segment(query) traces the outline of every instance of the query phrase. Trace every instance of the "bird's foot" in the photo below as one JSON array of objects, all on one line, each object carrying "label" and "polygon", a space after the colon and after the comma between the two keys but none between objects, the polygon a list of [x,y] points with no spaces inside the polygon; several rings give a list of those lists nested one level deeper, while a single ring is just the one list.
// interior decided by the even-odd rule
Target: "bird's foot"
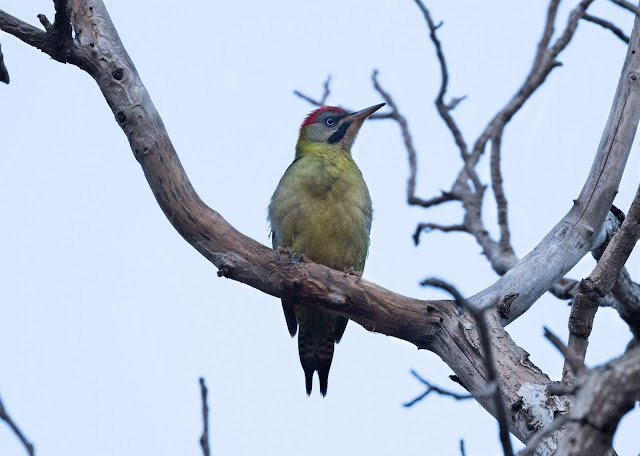
[{"label": "bird's foot", "polygon": [[293,255],[290,248],[288,247],[277,246],[276,251],[278,258],[278,260],[281,260],[281,254],[286,253],[287,253],[289,258],[291,258]]},{"label": "bird's foot", "polygon": [[361,272],[354,271],[356,270],[352,267],[351,267],[349,268],[348,268],[344,275],[344,277],[347,277],[349,275],[353,275],[357,277],[355,283],[358,283],[361,279],[363,274],[362,270]]},{"label": "bird's foot", "polygon": [[276,250],[279,262],[281,259],[281,255],[286,253],[288,257],[289,262],[293,264],[302,263],[307,262],[307,258],[302,254],[292,253],[290,247],[286,247],[278,246]]}]

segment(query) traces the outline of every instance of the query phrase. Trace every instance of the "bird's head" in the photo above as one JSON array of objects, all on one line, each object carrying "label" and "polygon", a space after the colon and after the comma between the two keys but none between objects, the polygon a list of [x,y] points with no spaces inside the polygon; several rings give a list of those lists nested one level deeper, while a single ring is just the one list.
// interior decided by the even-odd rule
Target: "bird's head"
[{"label": "bird's head", "polygon": [[328,144],[334,148],[349,151],[365,119],[373,113],[385,105],[385,102],[356,112],[350,112],[338,107],[328,106],[320,108],[310,113],[305,119],[300,128],[300,134],[298,142],[299,146],[304,143]]}]

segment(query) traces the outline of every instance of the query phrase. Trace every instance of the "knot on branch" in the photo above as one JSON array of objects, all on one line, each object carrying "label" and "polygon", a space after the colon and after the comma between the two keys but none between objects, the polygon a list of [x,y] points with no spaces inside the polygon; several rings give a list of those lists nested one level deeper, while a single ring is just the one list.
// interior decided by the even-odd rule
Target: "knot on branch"
[{"label": "knot on branch", "polygon": [[220,277],[231,278],[232,274],[232,269],[227,265],[221,265],[217,273],[217,276]]},{"label": "knot on branch", "polygon": [[497,309],[498,313],[501,318],[506,320],[509,319],[510,313],[511,305],[519,295],[519,293],[513,292],[504,296],[502,300],[498,303]]}]

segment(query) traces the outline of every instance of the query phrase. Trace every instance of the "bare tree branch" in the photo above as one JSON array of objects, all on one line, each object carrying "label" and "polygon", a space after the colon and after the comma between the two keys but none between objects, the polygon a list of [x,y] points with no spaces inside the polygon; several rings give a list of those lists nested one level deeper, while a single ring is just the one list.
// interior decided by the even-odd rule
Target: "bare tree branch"
[{"label": "bare tree branch", "polygon": [[323,95],[321,99],[321,105],[324,106],[326,105],[326,102],[330,94],[330,87],[329,87],[331,79],[331,75],[328,75],[323,87],[324,87],[324,90]]},{"label": "bare tree branch", "polygon": [[321,101],[317,101],[305,94],[297,90],[294,90],[294,94],[299,97],[306,101],[314,106],[320,107],[324,106],[323,105]]},{"label": "bare tree branch", "polygon": [[560,441],[557,451],[553,456],[577,456],[582,455],[599,456],[611,451],[612,438],[620,420],[634,405],[640,398],[640,347],[628,351],[620,357],[594,369],[586,371],[575,380],[579,386],[573,408],[570,413],[570,417]]},{"label": "bare tree branch", "polygon": [[601,18],[585,13],[584,13],[582,18],[587,21],[591,22],[611,31],[615,35],[623,41],[624,43],[629,44],[629,38],[621,29],[611,22]]},{"label": "bare tree branch", "polygon": [[638,7],[631,3],[625,0],[611,0],[612,2],[629,11],[633,13],[637,16],[638,15],[640,15],[640,10]]},{"label": "bare tree branch", "polygon": [[326,102],[330,94],[330,89],[331,75],[328,75],[323,85],[323,94],[320,100],[316,100],[305,94],[297,90],[294,90],[294,94],[299,97],[311,104],[318,107],[322,107],[326,105]]},{"label": "bare tree branch", "polygon": [[422,383],[426,386],[426,390],[421,394],[412,400],[402,405],[405,407],[410,407],[428,396],[432,391],[440,395],[451,397],[456,400],[472,399],[474,396],[470,394],[461,394],[450,391],[439,387],[434,385],[420,376],[418,373],[411,369],[411,374],[415,377]]},{"label": "bare tree branch", "polygon": [[443,225],[435,223],[420,223],[416,228],[413,236],[414,242],[417,245],[419,241],[420,234],[424,231],[424,232],[428,232],[434,230],[445,232],[450,232],[454,231],[463,232],[467,232],[466,226],[462,225]]},{"label": "bare tree branch", "polygon": [[203,427],[203,433],[200,439],[200,443],[203,452],[203,456],[210,456],[209,437],[209,419],[208,421],[209,410],[207,400],[207,395],[208,391],[205,383],[205,379],[201,377],[199,381],[201,392],[202,407]]},{"label": "bare tree branch", "polygon": [[447,89],[449,76],[445,58],[441,45],[436,33],[437,30],[442,24],[435,25],[428,10],[421,0],[415,0],[415,2],[422,12],[430,32],[430,38],[435,48],[441,71],[441,86],[435,101],[435,104],[440,115],[453,135],[454,140],[459,150],[463,161],[466,161],[468,153],[468,148],[463,135],[452,116],[451,112],[464,97],[456,98],[449,104],[444,103],[444,99]]},{"label": "bare tree branch", "polygon": [[580,373],[584,368],[584,360],[577,357],[575,353],[571,350],[561,341],[559,337],[552,332],[546,327],[544,327],[544,335],[564,356],[567,363],[571,369],[576,375]]},{"label": "bare tree branch", "polygon": [[472,305],[464,298],[454,286],[438,279],[431,278],[421,282],[421,285],[431,286],[443,289],[453,296],[458,307],[470,313],[473,317],[477,325],[480,336],[486,371],[488,375],[488,382],[491,387],[495,388],[494,396],[496,415],[499,425],[499,430],[500,438],[505,456],[513,456],[513,450],[510,438],[509,429],[509,420],[500,385],[500,381],[497,373],[489,327],[485,317],[485,312],[492,308],[488,306],[483,308],[479,308]]},{"label": "bare tree branch", "polygon": [[[599,306],[600,299],[609,294],[618,280],[623,267],[640,236],[640,187],[639,187],[628,213],[621,226],[608,244],[592,273],[580,283],[577,293],[573,300],[572,309],[569,321],[569,348],[579,360],[584,361],[588,343],[588,338],[591,332],[595,315]],[[623,319],[629,324],[633,333],[637,337],[640,333],[640,310],[636,307],[625,307],[621,301],[618,310]],[[574,379],[569,371],[568,358],[565,363],[564,376],[566,381],[570,382]]]},{"label": "bare tree branch", "polygon": [[6,422],[13,432],[21,442],[30,456],[34,456],[35,450],[33,444],[30,442],[28,440],[20,429],[10,416],[6,410],[2,401],[0,397],[0,419]]},{"label": "bare tree branch", "polygon": [[417,175],[417,156],[406,118],[400,112],[395,102],[389,93],[383,89],[378,80],[378,71],[374,70],[372,74],[372,79],[375,90],[382,96],[391,112],[386,115],[395,121],[400,128],[403,139],[408,155],[410,174],[407,185],[407,201],[409,205],[416,205],[424,207],[428,207],[457,199],[453,193],[443,192],[441,196],[427,200],[421,198],[416,196],[415,191]]},{"label": "bare tree branch", "polygon": [[52,49],[49,43],[48,38],[46,33],[12,16],[1,10],[0,11],[0,21],[3,31],[14,36],[27,44],[36,48],[48,54],[52,52]]},{"label": "bare tree branch", "polygon": [[[555,60],[573,37],[578,21],[592,0],[583,0],[574,8],[564,31],[555,43],[550,47],[559,0],[552,0],[549,4],[544,30],[537,49],[532,68],[524,83],[503,109],[497,113],[476,141],[470,154],[466,152],[467,144],[460,140],[462,136],[447,109],[443,108],[442,100],[447,87],[448,75],[442,47],[436,35],[437,26],[433,21],[428,10],[420,0],[415,0],[425,17],[440,64],[442,79],[442,85],[436,101],[439,113],[453,134],[464,161],[464,165],[457,178],[450,193],[458,200],[462,201],[465,214],[463,224],[469,233],[474,236],[496,272],[501,276],[513,267],[518,261],[511,245],[508,221],[508,208],[500,169],[501,141],[505,126],[543,82],[551,71],[560,64]],[[496,200],[500,236],[498,242],[492,239],[482,220],[482,203],[485,187],[478,179],[475,168],[490,139],[492,143],[490,162],[492,187]],[[475,188],[470,188],[467,183],[470,178]],[[416,154],[414,150],[409,150],[410,157]],[[437,198],[436,204],[443,201]]]}]

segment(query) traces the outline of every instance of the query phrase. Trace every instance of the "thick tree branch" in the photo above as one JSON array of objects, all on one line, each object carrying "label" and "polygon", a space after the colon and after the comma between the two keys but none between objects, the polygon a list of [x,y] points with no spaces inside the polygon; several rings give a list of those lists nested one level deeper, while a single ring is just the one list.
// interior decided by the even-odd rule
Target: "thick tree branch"
[{"label": "thick tree branch", "polygon": [[[573,300],[572,309],[569,321],[569,348],[580,360],[584,361],[594,318],[602,298],[610,293],[620,278],[624,266],[640,235],[640,188],[639,188],[629,210],[628,214],[618,231],[613,236],[605,249],[592,273],[580,283],[577,293]],[[636,339],[640,333],[640,308],[634,305],[634,301],[617,300],[616,307],[622,317],[629,325]],[[567,363],[565,363],[565,380],[571,382],[573,378]]]},{"label": "thick tree branch", "polygon": [[421,285],[431,286],[443,289],[451,294],[454,298],[457,306],[470,314],[475,321],[479,333],[484,360],[485,369],[488,375],[488,382],[489,388],[493,391],[494,405],[499,426],[499,433],[501,442],[505,456],[512,456],[514,455],[509,433],[509,422],[508,415],[501,390],[500,381],[497,371],[489,327],[486,318],[486,314],[491,308],[490,306],[479,308],[472,305],[465,299],[455,287],[441,280],[432,278],[422,281]]},{"label": "thick tree branch", "polygon": [[0,11],[0,29],[7,33],[12,35],[29,45],[38,49],[48,54],[52,52],[46,32],[40,30],[27,23],[20,20],[1,10]]},{"label": "thick tree branch", "polygon": [[577,379],[578,389],[573,409],[571,410],[569,419],[555,456],[598,456],[610,451],[613,436],[620,420],[640,399],[640,348],[635,348],[616,359],[594,369],[587,371]]},{"label": "thick tree branch", "polygon": [[13,432],[23,445],[25,449],[30,456],[34,456],[35,452],[33,444],[28,440],[20,429],[17,425],[13,420],[6,410],[2,401],[0,397],[0,419],[6,422]]}]

